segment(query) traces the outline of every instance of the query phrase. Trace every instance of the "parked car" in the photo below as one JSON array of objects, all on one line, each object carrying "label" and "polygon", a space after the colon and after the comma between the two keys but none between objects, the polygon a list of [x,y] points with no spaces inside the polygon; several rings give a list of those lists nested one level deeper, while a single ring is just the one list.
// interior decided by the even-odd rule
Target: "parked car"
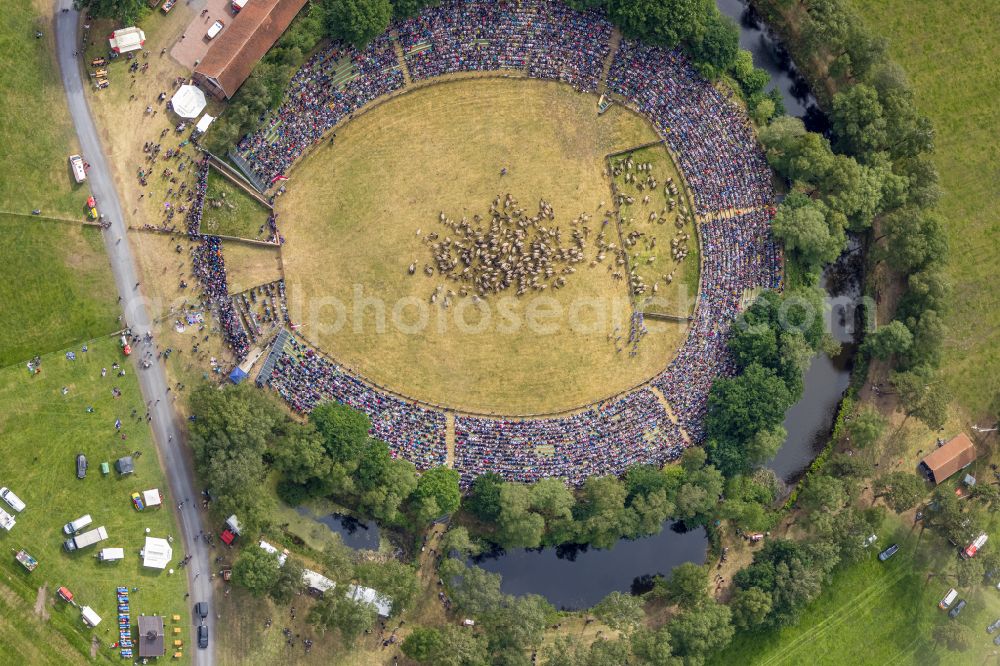
[{"label": "parked car", "polygon": [[145,508],[141,497],[138,492],[132,492],[131,495],[131,500],[136,510],[141,511]]},{"label": "parked car", "polygon": [[991,634],[999,628],[1000,628],[1000,618],[998,618],[995,622],[987,627],[987,632]]},{"label": "parked car", "polygon": [[198,626],[198,644],[199,648],[207,648],[208,646],[209,634],[207,626],[203,624]]},{"label": "parked car", "polygon": [[967,600],[961,599],[956,604],[949,612],[949,617],[953,619],[957,617],[961,612],[967,604]]},{"label": "parked car", "polygon": [[993,641],[995,645],[1000,646],[1000,635],[999,635],[995,637]]},{"label": "parked car", "polygon": [[2,487],[0,490],[0,495],[15,511],[20,512],[24,510],[26,506],[22,500],[7,487]]},{"label": "parked car", "polygon": [[195,608],[194,606],[196,616],[202,619],[206,618],[208,614],[208,606],[207,602],[202,601],[195,604]]},{"label": "parked car", "polygon": [[86,514],[77,519],[66,524],[63,529],[66,535],[72,535],[77,532],[88,526],[92,523],[92,519],[90,515]]},{"label": "parked car", "polygon": [[865,549],[876,542],[878,538],[876,534],[871,534],[865,539],[864,544]]},{"label": "parked car", "polygon": [[208,30],[206,35],[207,39],[211,40],[221,32],[224,27],[224,22],[220,20],[216,20]]},{"label": "parked car", "polygon": [[86,456],[81,453],[76,456],[76,464],[77,476],[79,480],[85,478],[87,472],[88,464]]},{"label": "parked car", "polygon": [[879,560],[884,562],[894,556],[899,549],[898,544],[893,544],[878,554]]}]

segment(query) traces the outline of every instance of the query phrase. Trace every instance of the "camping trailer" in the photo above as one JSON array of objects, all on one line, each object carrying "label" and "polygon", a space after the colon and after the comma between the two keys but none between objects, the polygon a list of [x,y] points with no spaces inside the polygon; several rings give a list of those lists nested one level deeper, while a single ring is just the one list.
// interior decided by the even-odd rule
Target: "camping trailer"
[{"label": "camping trailer", "polygon": [[86,173],[84,163],[82,157],[79,155],[69,155],[69,161],[73,174],[75,180],[77,184],[84,182],[86,179]]},{"label": "camping trailer", "polygon": [[1,508],[0,509],[0,527],[2,527],[9,532],[16,523],[16,521],[14,517]]},{"label": "camping trailer", "polygon": [[7,487],[0,488],[0,495],[15,511],[20,512],[24,510],[26,506],[22,500]]},{"label": "camping trailer", "polygon": [[124,559],[124,548],[103,548],[98,554],[99,561],[104,562],[116,561]]},{"label": "camping trailer", "polygon": [[92,628],[97,626],[101,621],[101,617],[88,606],[83,606],[81,609],[81,618],[85,624]]}]

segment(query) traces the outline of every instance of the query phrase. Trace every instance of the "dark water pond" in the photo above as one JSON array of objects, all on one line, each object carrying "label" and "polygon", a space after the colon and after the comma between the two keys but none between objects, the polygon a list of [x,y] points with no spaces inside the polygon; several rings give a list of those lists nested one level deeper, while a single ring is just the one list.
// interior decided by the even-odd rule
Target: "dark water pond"
[{"label": "dark water pond", "polygon": [[558,607],[573,610],[589,608],[613,591],[641,593],[651,588],[653,575],[667,575],[676,566],[685,562],[705,563],[707,551],[707,539],[704,527],[686,530],[678,523],[667,523],[658,535],[632,540],[620,539],[612,549],[604,550],[572,545],[540,549],[501,550],[474,558],[474,562],[482,568],[502,575],[501,589],[510,595],[539,594]]},{"label": "dark water pond", "polygon": [[317,515],[305,506],[298,506],[295,511],[301,515],[324,525],[334,532],[340,535],[344,544],[353,549],[360,550],[379,550],[380,531],[376,523],[372,521],[362,521],[350,516],[334,513],[323,515]]},{"label": "dark water pond", "polygon": [[755,10],[744,0],[715,0],[720,12],[736,21],[739,28],[740,47],[751,53],[755,66],[767,71],[772,78],[767,90],[777,89],[781,93],[787,114],[802,118],[809,130],[821,132],[826,132],[829,126],[827,118],[819,108],[806,82],[799,73],[787,52],[773,37]]}]

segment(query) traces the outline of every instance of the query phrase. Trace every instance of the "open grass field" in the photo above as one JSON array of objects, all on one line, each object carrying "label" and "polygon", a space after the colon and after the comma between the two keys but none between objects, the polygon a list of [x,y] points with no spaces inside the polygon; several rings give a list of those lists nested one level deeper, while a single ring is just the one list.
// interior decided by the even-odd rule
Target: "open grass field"
[{"label": "open grass field", "polygon": [[276,281],[282,278],[279,251],[275,248],[264,247],[251,244],[227,241],[223,241],[223,250],[226,263],[229,292],[235,294],[256,286]]},{"label": "open grass field", "polygon": [[955,289],[947,319],[949,327],[942,367],[960,405],[975,418],[983,418],[1000,389],[1000,291],[996,287],[996,268],[1000,262],[1000,188],[996,187],[1000,169],[1000,116],[996,111],[1000,98],[997,81],[1000,76],[1000,5],[990,0],[979,0],[960,6],[940,0],[919,3],[919,10],[904,0],[853,0],[856,7],[875,30],[890,40],[890,53],[912,79],[919,108],[933,120],[936,132],[934,160],[939,170],[944,194],[938,210],[944,218],[951,249],[946,274]]},{"label": "open grass field", "polygon": [[[591,267],[602,215],[600,203],[610,206],[611,194],[604,156],[658,139],[646,120],[619,106],[598,117],[595,96],[582,95],[559,83],[492,78],[459,80],[423,88],[384,103],[338,130],[335,144],[326,143],[296,167],[277,208],[287,241],[282,250],[292,321],[303,323],[302,333],[339,361],[375,382],[412,397],[465,410],[519,414],[569,409],[635,386],[665,368],[687,330],[683,324],[652,323],[634,358],[626,344],[631,310],[626,283],[613,278],[613,258]],[[442,210],[454,220],[488,214],[494,198],[509,192],[532,216],[541,198],[551,204],[567,246],[574,219],[585,213],[592,215],[585,258],[563,288],[514,298],[514,288],[475,304],[471,298],[454,297],[449,309],[442,304],[448,289],[459,290],[459,283],[424,274],[423,266],[434,263],[433,250],[422,240],[435,231],[444,239],[449,229],[437,221]],[[432,305],[429,297],[440,285],[441,297]],[[410,262],[417,263],[417,275],[407,275]],[[385,327],[377,325],[384,311]]]},{"label": "open grass field", "polygon": [[59,349],[77,341],[109,333],[118,329],[114,284],[99,229],[75,224],[0,214],[0,230],[6,250],[0,270],[0,300],[3,304],[4,325],[0,331],[0,367],[29,359],[36,354]]},{"label": "open grass field", "polygon": [[[77,186],[70,172],[67,156],[79,152],[53,52],[54,40],[49,25],[53,4],[29,0],[12,0],[4,3],[0,26],[0,77],[5,91],[0,97],[0,162],[4,169],[4,177],[0,179],[0,211],[27,213],[36,208],[42,209],[44,215],[83,219],[83,201],[90,192],[85,183]],[[41,40],[34,37],[36,30],[43,33]]]},{"label": "open grass field", "polygon": [[[973,664],[996,663],[997,650],[984,628],[1000,616],[1000,593],[990,585],[962,589],[955,581],[956,554],[933,533],[906,526],[892,516],[886,520],[878,542],[881,548],[895,542],[901,545],[900,553],[886,563],[879,562],[874,549],[867,560],[836,572],[832,582],[804,614],[796,626],[751,635],[739,634],[727,650],[716,656],[711,663],[720,665],[736,663],[766,666],[808,664]],[[952,621],[936,605],[951,587],[956,587],[969,605],[955,621],[971,628],[975,639],[969,651],[962,653],[951,652],[935,642],[931,633],[936,625]]]},{"label": "open grass field", "polygon": [[256,240],[267,240],[268,233],[267,224],[269,211],[251,196],[214,170],[210,168],[208,176],[201,228],[202,233],[217,235],[225,235]]},{"label": "open grass field", "polygon": [[[679,172],[665,146],[661,144],[632,152],[628,155],[612,158],[612,166],[621,169],[621,173],[613,176],[617,191],[633,200],[632,204],[624,203],[619,206],[622,236],[626,238],[636,233],[635,243],[628,248],[630,265],[643,280],[647,290],[636,297],[637,305],[646,313],[685,317],[693,314],[699,283],[699,249],[688,195]],[[678,248],[687,248],[688,255],[678,262],[672,255],[672,245],[675,241]],[[680,193],[676,197],[668,195],[665,189],[669,177]],[[641,170],[625,168],[629,156],[636,165],[649,166]],[[681,206],[685,206],[690,216],[686,222],[680,218]],[[670,209],[669,199],[674,199],[676,208]]]},{"label": "open grass field", "polygon": [[[41,598],[41,614],[49,618],[42,623],[65,636],[68,663],[77,657],[72,652],[89,655],[91,635],[99,638],[101,660],[121,661],[106,645],[117,638],[115,586],[139,587],[131,596],[133,625],[138,614],[181,614],[182,640],[190,640],[190,616],[185,598],[186,578],[142,567],[139,553],[148,527],[152,536],[166,537],[177,533],[170,496],[144,417],[145,407],[130,365],[122,378],[111,365],[122,360],[116,337],[107,337],[89,342],[87,353],[79,343],[72,347],[77,360],[68,361],[63,350],[43,356],[40,374],[30,375],[22,364],[0,370],[0,440],[5,444],[1,484],[10,486],[27,504],[12,531],[0,534],[5,554],[0,559],[0,575],[9,594],[0,592],[0,603],[14,607]],[[86,513],[93,515],[93,527],[106,526],[109,540],[69,555],[62,550],[64,524]],[[79,610],[53,600],[56,588],[65,584],[82,604],[90,605],[104,620],[93,632],[80,623]],[[130,503],[130,492],[159,487],[165,498],[165,508],[137,513]],[[136,451],[141,452],[133,476],[101,475],[99,464]],[[61,647],[41,634],[29,639],[53,644],[35,647],[11,645],[5,634],[0,653],[35,649],[42,653]],[[123,547],[127,556],[122,562],[102,564],[95,557],[100,547]],[[13,559],[11,549],[26,548],[40,563],[31,574]],[[75,455],[82,452],[89,458],[89,472],[84,480],[75,478]],[[16,633],[27,634],[32,622],[15,614],[11,618]],[[174,567],[183,555],[179,547],[174,554]],[[124,423],[119,433],[113,425],[118,418]],[[122,396],[114,398],[113,389],[118,387]],[[48,586],[39,598],[37,588]]]}]

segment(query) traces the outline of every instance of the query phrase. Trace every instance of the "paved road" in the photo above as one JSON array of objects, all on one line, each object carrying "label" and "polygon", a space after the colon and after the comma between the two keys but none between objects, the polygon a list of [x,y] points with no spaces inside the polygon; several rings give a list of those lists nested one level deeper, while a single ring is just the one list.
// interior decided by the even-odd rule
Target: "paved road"
[{"label": "paved road", "polygon": [[[127,240],[125,220],[111,174],[88,106],[79,64],[73,54],[79,46],[77,36],[78,12],[73,9],[71,0],[56,0],[56,50],[70,111],[84,156],[91,166],[88,176],[91,189],[100,210],[111,222],[111,227],[103,235],[126,321],[134,333],[143,334],[152,332],[149,313],[141,291],[135,287],[139,279]],[[210,601],[210,612],[207,621],[210,638],[216,635],[216,612],[212,606],[211,553],[203,540],[195,541],[204,528],[199,507],[200,493],[196,493],[192,472],[183,454],[176,414],[172,407],[174,394],[167,391],[168,383],[162,363],[156,361],[157,347],[154,339],[150,344],[140,344],[132,355],[139,358],[150,352],[153,358],[152,367],[144,370],[135,365],[144,399],[150,404],[153,432],[168,479],[173,501],[188,500],[179,512],[180,539],[174,538],[174,566],[178,576],[187,573],[191,597],[187,602]],[[215,663],[214,640],[210,640],[210,649],[192,649],[193,663],[200,666],[211,666]],[[194,557],[187,567],[178,569],[177,564],[186,553]],[[195,647],[193,635],[189,645]]]}]

